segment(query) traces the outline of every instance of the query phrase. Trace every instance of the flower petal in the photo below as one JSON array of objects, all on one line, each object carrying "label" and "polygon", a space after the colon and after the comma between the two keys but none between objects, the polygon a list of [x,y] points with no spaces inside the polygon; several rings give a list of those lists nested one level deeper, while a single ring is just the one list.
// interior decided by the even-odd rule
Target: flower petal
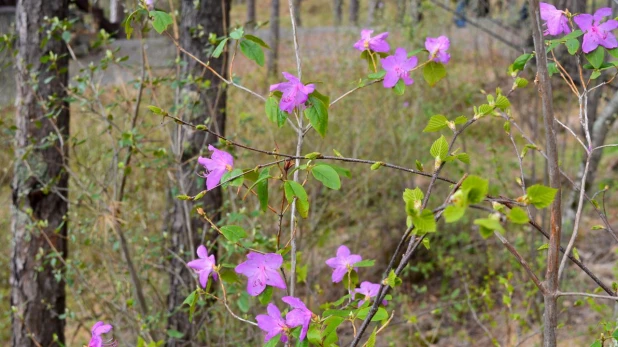
[{"label": "flower petal", "polygon": [[332,282],[335,283],[341,282],[343,278],[346,274],[348,270],[344,267],[340,267],[336,269],[335,269],[332,274]]},{"label": "flower petal", "polygon": [[220,182],[223,175],[225,174],[226,170],[222,169],[217,169],[208,173],[206,177],[206,182],[207,190],[209,191],[215,188]]},{"label": "flower petal", "polygon": [[351,252],[350,251],[348,247],[344,245],[340,245],[342,246],[338,247],[336,254],[338,258],[346,257],[350,255]]},{"label": "flower petal", "polygon": [[206,268],[207,266],[204,259],[194,259],[196,260],[189,261],[187,264],[188,267],[195,270],[200,271]]},{"label": "flower petal", "polygon": [[199,258],[206,258],[208,257],[208,253],[206,248],[204,245],[200,245],[197,249],[197,251],[196,253]]},{"label": "flower petal", "polygon": [[390,88],[394,87],[397,83],[399,79],[399,77],[396,72],[392,71],[387,71],[387,72],[384,78],[383,85],[386,88]]},{"label": "flower petal", "polygon": [[592,26],[593,20],[593,16],[589,14],[581,14],[574,17],[573,18],[574,21],[583,32],[588,31]]},{"label": "flower petal", "polygon": [[583,36],[582,50],[584,53],[588,53],[596,49],[599,45],[598,36],[592,33],[588,33]]},{"label": "flower petal", "polygon": [[611,19],[613,20],[609,20],[599,25],[600,28],[606,31],[610,31],[614,30],[618,28],[618,21]]},{"label": "flower petal", "polygon": [[202,288],[206,288],[207,286],[209,276],[211,272],[211,269],[209,268],[199,273],[199,281]]},{"label": "flower petal", "polygon": [[282,289],[286,289],[286,284],[277,270],[268,267],[265,269],[266,277],[265,283],[268,285]]},{"label": "flower petal", "polygon": [[604,7],[606,8],[600,8],[595,12],[593,17],[596,22],[601,21],[604,17],[611,16],[612,14],[612,9],[608,7]]},{"label": "flower petal", "polygon": [[361,32],[361,38],[364,40],[368,40],[371,38],[371,34],[375,31],[374,30],[366,29],[362,29]]},{"label": "flower petal", "polygon": [[92,330],[92,334],[95,335],[99,335],[107,333],[111,331],[113,327],[112,326],[111,324],[104,324],[104,322],[100,321],[93,326]]}]

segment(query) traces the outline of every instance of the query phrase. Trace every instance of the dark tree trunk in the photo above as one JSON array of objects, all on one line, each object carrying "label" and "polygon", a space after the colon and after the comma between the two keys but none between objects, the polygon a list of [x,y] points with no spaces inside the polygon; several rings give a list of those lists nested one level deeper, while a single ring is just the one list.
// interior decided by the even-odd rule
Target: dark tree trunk
[{"label": "dark tree trunk", "polygon": [[256,24],[256,11],[255,0],[247,0],[247,28],[251,31],[253,30]]},{"label": "dark tree trunk", "polygon": [[359,18],[358,19],[359,7],[359,0],[350,0],[349,17],[351,25],[352,24],[356,26],[358,26]]},{"label": "dark tree trunk", "polygon": [[486,17],[489,15],[490,11],[490,0],[478,0],[477,11],[477,16],[480,17]]},{"label": "dark tree trunk", "polygon": [[[224,76],[228,60],[226,53],[216,59],[209,59],[205,52],[209,45],[208,35],[197,36],[192,34],[193,29],[201,25],[206,33],[214,32],[218,36],[223,36],[225,23],[229,23],[230,0],[201,0],[197,9],[193,0],[181,0],[180,45],[201,60],[210,62],[210,66]],[[195,214],[195,207],[201,207],[214,222],[219,220],[223,198],[221,188],[210,191],[199,201],[195,203],[173,199],[173,209],[170,220],[171,251],[184,260],[190,260],[196,258],[195,251],[198,245],[214,239],[211,229]],[[194,60],[184,54],[183,59],[182,77],[192,76],[210,80],[209,86],[205,88],[196,84],[190,84],[181,91],[187,98],[197,94],[198,98],[182,116],[184,120],[196,124],[203,124],[209,117],[212,122],[207,125],[221,134],[225,132],[226,89],[223,83]],[[192,196],[205,189],[204,181],[197,174],[204,171],[197,163],[197,158],[200,154],[204,156],[208,155],[207,146],[218,142],[215,137],[204,132],[192,130],[186,127],[180,127],[176,133],[174,152],[176,163],[175,182],[173,191]],[[186,268],[183,262],[175,257],[171,258],[170,290],[168,301],[169,316],[167,329],[176,330],[184,334],[182,339],[168,338],[166,346],[198,346],[195,336],[200,329],[199,318],[190,323],[188,312],[182,308],[182,303],[190,292],[196,288],[196,282],[191,271]]]},{"label": "dark tree trunk", "polygon": [[293,0],[294,12],[294,16],[297,27],[301,27],[302,26],[301,15],[301,1],[303,0]]},{"label": "dark tree trunk", "polygon": [[[280,5],[280,0],[271,0],[270,27],[270,42],[269,42],[271,49],[267,51],[268,56],[267,67],[268,74],[272,76],[276,75],[278,71],[278,52],[280,37],[280,31],[279,27],[280,21],[279,9]],[[295,8],[295,13],[297,13],[299,9]]]},{"label": "dark tree trunk", "polygon": [[[46,36],[46,31],[41,29],[45,17],[65,19],[68,13],[68,0],[47,1],[43,0],[20,0],[17,5],[16,29],[17,33],[17,99],[14,176],[12,184],[12,221],[11,228],[13,239],[11,261],[11,305],[17,309],[12,315],[12,345],[21,347],[38,346],[57,346],[65,341],[64,329],[65,321],[59,317],[65,313],[65,287],[63,261],[57,257],[67,257],[67,202],[68,176],[64,169],[67,159],[67,149],[62,145],[68,141],[69,131],[69,108],[65,100],[66,94],[68,63],[66,47],[60,39],[50,39],[43,48],[39,46]],[[52,52],[60,57],[55,68],[41,62],[41,58]],[[32,78],[36,73],[37,78],[33,85]],[[53,76],[49,83],[43,82]],[[54,342],[55,335],[58,342]]]},{"label": "dark tree trunk", "polygon": [[367,19],[368,25],[372,25],[381,19],[383,12],[384,8],[384,4],[383,0],[370,0],[369,3],[368,11],[368,15]]},{"label": "dark tree trunk", "polygon": [[334,25],[337,26],[341,25],[342,19],[343,19],[342,15],[343,9],[343,0],[334,0],[333,5],[333,7]]}]

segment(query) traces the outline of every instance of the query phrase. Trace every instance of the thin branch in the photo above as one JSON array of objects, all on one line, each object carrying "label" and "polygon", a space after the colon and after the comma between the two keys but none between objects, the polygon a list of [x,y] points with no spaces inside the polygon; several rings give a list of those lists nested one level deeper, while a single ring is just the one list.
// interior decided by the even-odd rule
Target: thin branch
[{"label": "thin branch", "polygon": [[581,296],[594,298],[601,299],[605,299],[609,300],[618,301],[618,296],[614,296],[602,295],[594,294],[579,292],[558,292],[557,295],[558,297],[563,296]]},{"label": "thin branch", "polygon": [[509,241],[498,232],[494,230],[494,235],[498,238],[511,254],[513,254],[522,267],[525,269],[531,279],[543,295],[547,294],[547,290],[536,275],[532,270],[527,262],[509,242]]}]

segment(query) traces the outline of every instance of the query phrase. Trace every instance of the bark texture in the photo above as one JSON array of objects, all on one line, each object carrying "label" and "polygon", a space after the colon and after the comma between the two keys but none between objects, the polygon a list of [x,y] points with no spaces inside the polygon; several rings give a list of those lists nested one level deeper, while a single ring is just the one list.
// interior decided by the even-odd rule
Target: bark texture
[{"label": "bark texture", "polygon": [[[271,0],[270,27],[270,40],[269,44],[271,48],[270,50],[267,50],[267,70],[269,75],[273,76],[277,74],[278,70],[278,56],[280,36],[280,28],[279,30],[280,18],[279,10],[280,6],[280,0]],[[297,10],[295,13],[299,11]]]},{"label": "bark texture", "polygon": [[[62,144],[67,141],[69,133],[69,116],[68,105],[63,100],[66,96],[68,63],[66,48],[61,39],[51,39],[41,48],[41,44],[46,36],[46,30],[40,30],[44,22],[44,17],[65,19],[68,13],[68,0],[47,1],[43,0],[20,0],[17,5],[16,27],[17,33],[17,82],[15,154],[14,175],[12,183],[12,217],[11,230],[13,238],[11,261],[11,304],[16,310],[12,315],[12,345],[17,347],[42,346],[58,346],[65,341],[64,331],[65,321],[59,317],[65,312],[65,288],[63,263],[58,257],[67,257],[67,202],[68,176],[63,168],[67,160],[67,149]],[[41,58],[51,52],[62,57],[56,63],[56,68],[50,67],[50,63],[42,63]],[[43,81],[53,76],[49,84]]]},{"label": "bark texture", "polygon": [[[196,215],[195,208],[201,207],[215,223],[219,218],[222,204],[222,191],[218,188],[209,192],[198,202],[183,201],[173,198],[175,194],[195,195],[206,188],[204,182],[198,175],[203,169],[197,163],[197,156],[207,154],[207,146],[218,142],[215,137],[204,132],[192,130],[186,127],[178,127],[175,134],[173,151],[176,159],[175,183],[172,191],[173,206],[170,221],[171,251],[184,259],[193,259],[198,245],[214,239],[211,229]],[[209,127],[223,134],[225,130],[226,89],[224,83],[188,56],[183,55],[184,64],[181,73],[183,77],[191,76],[211,81],[208,87],[198,87],[197,83],[188,84],[181,92],[181,98],[194,98],[183,116],[184,120],[196,124],[203,124],[210,117]],[[229,22],[230,0],[201,0],[196,7],[194,0],[182,0],[180,27],[180,45],[185,49],[203,61],[209,61],[205,50],[208,46],[208,35],[197,36],[192,34],[195,28],[201,25],[206,33],[214,32],[219,36],[224,35],[224,25]],[[172,257],[170,267],[170,292],[168,298],[168,307],[169,315],[167,329],[180,331],[184,335],[182,339],[167,338],[166,346],[202,346],[195,338],[205,317],[197,317],[190,323],[187,310],[182,308],[182,304],[190,292],[197,288],[194,276],[177,257]],[[219,59],[210,59],[210,66],[221,74],[225,76],[228,55],[224,54]]]},{"label": "bark texture", "polygon": [[359,0],[350,0],[349,15],[349,19],[351,24],[357,26],[358,26],[359,20],[359,9],[360,5],[359,4]]},{"label": "bark texture", "polygon": [[254,28],[256,24],[256,11],[255,0],[247,0],[247,27],[251,32]]},{"label": "bark texture", "polygon": [[338,26],[342,24],[343,16],[343,0],[334,0],[333,3],[333,8],[334,26]]}]

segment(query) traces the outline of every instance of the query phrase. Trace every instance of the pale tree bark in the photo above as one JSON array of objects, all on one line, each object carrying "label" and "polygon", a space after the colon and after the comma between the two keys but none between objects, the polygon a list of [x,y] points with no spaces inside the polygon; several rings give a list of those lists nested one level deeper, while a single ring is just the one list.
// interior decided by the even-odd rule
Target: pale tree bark
[{"label": "pale tree bark", "polygon": [[342,24],[343,16],[343,0],[333,0],[333,8],[334,26],[338,26]]},{"label": "pale tree bark", "polygon": [[[170,259],[170,292],[168,298],[168,310],[170,315],[167,324],[167,330],[176,330],[184,334],[181,339],[168,338],[165,345],[169,347],[190,346],[202,346],[195,339],[203,319],[194,318],[190,323],[187,310],[182,308],[182,304],[190,292],[196,288],[196,283],[192,273],[178,257],[185,260],[194,260],[196,247],[216,238],[211,228],[195,214],[195,207],[202,207],[207,215],[215,222],[219,220],[223,198],[221,188],[209,191],[200,201],[194,203],[173,198],[169,229],[171,241],[170,248],[175,255]],[[194,29],[200,25],[206,33],[214,33],[218,36],[223,36],[229,22],[230,0],[201,0],[196,9],[194,0],[182,0],[179,40],[181,46],[202,61],[209,61],[210,67],[225,76],[227,61],[226,53],[216,59],[209,59],[204,48],[208,46],[208,35],[197,36],[192,34]],[[203,124],[209,117],[211,121],[208,126],[217,132],[223,134],[225,130],[226,116],[226,89],[224,83],[187,55],[182,55],[184,63],[181,73],[182,78],[192,75],[195,79],[199,77],[210,81],[209,87],[201,87],[195,84],[189,84],[181,92],[181,99],[193,98],[182,115],[183,119],[194,124]],[[177,127],[173,137],[173,149],[176,165],[174,186],[171,192],[193,196],[205,189],[205,184],[198,174],[205,170],[196,163],[199,155],[208,155],[207,148],[209,144],[216,144],[217,138],[202,131],[195,131],[186,127]],[[216,253],[216,247],[211,247],[211,253]]]},{"label": "pale tree bark", "polygon": [[255,0],[247,0],[246,5],[247,3],[247,17],[246,21],[247,23],[247,27],[249,31],[253,31],[257,22],[256,21],[256,11]]},{"label": "pale tree bark", "polygon": [[271,0],[270,25],[270,40],[269,44],[271,49],[267,51],[267,73],[271,76],[275,76],[278,72],[278,56],[280,36],[280,16],[279,12],[280,4],[280,0]]},{"label": "pale tree bark", "polygon": [[420,21],[419,14],[419,1],[421,0],[409,0],[408,7],[408,14],[410,18],[412,24],[415,25]]},{"label": "pale tree bark", "polygon": [[543,347],[555,347],[557,342],[556,335],[557,320],[558,314],[557,295],[559,288],[559,280],[558,275],[560,251],[560,243],[562,223],[561,206],[561,176],[559,167],[554,115],[551,83],[547,67],[547,58],[541,26],[539,0],[529,0],[529,6],[536,57],[537,67],[538,90],[542,103],[542,110],[545,132],[549,183],[550,187],[557,189],[557,193],[550,207],[550,237],[547,258],[547,267],[543,291],[545,307],[543,321]]},{"label": "pale tree bark", "polygon": [[[11,305],[15,310],[12,314],[12,345],[21,347],[48,346],[58,346],[65,343],[64,327],[66,322],[59,316],[65,313],[65,288],[63,258],[67,258],[67,244],[68,176],[62,167],[67,163],[68,150],[63,144],[69,140],[69,111],[66,96],[68,61],[66,47],[61,40],[51,38],[43,47],[39,47],[46,36],[46,31],[41,29],[45,17],[65,19],[68,14],[68,0],[47,1],[43,0],[20,0],[17,4],[16,28],[17,32],[17,98],[14,177],[12,184],[12,217],[11,230],[13,238],[11,260]],[[60,57],[54,69],[49,63],[41,63],[41,58],[51,52]],[[50,261],[53,257],[56,265]],[[51,81],[43,82],[52,77]]]},{"label": "pale tree bark", "polygon": [[355,26],[358,26],[359,20],[359,16],[358,18],[360,3],[359,5],[359,0],[350,0],[349,15],[349,19],[351,24]]},{"label": "pale tree bark", "polygon": [[381,18],[381,17],[383,10],[384,4],[383,0],[369,0],[367,21],[368,25],[372,25]]},{"label": "pale tree bark", "polygon": [[123,18],[124,8],[122,1],[118,0],[110,0],[110,22],[116,24],[114,23],[118,23],[122,22]]}]

